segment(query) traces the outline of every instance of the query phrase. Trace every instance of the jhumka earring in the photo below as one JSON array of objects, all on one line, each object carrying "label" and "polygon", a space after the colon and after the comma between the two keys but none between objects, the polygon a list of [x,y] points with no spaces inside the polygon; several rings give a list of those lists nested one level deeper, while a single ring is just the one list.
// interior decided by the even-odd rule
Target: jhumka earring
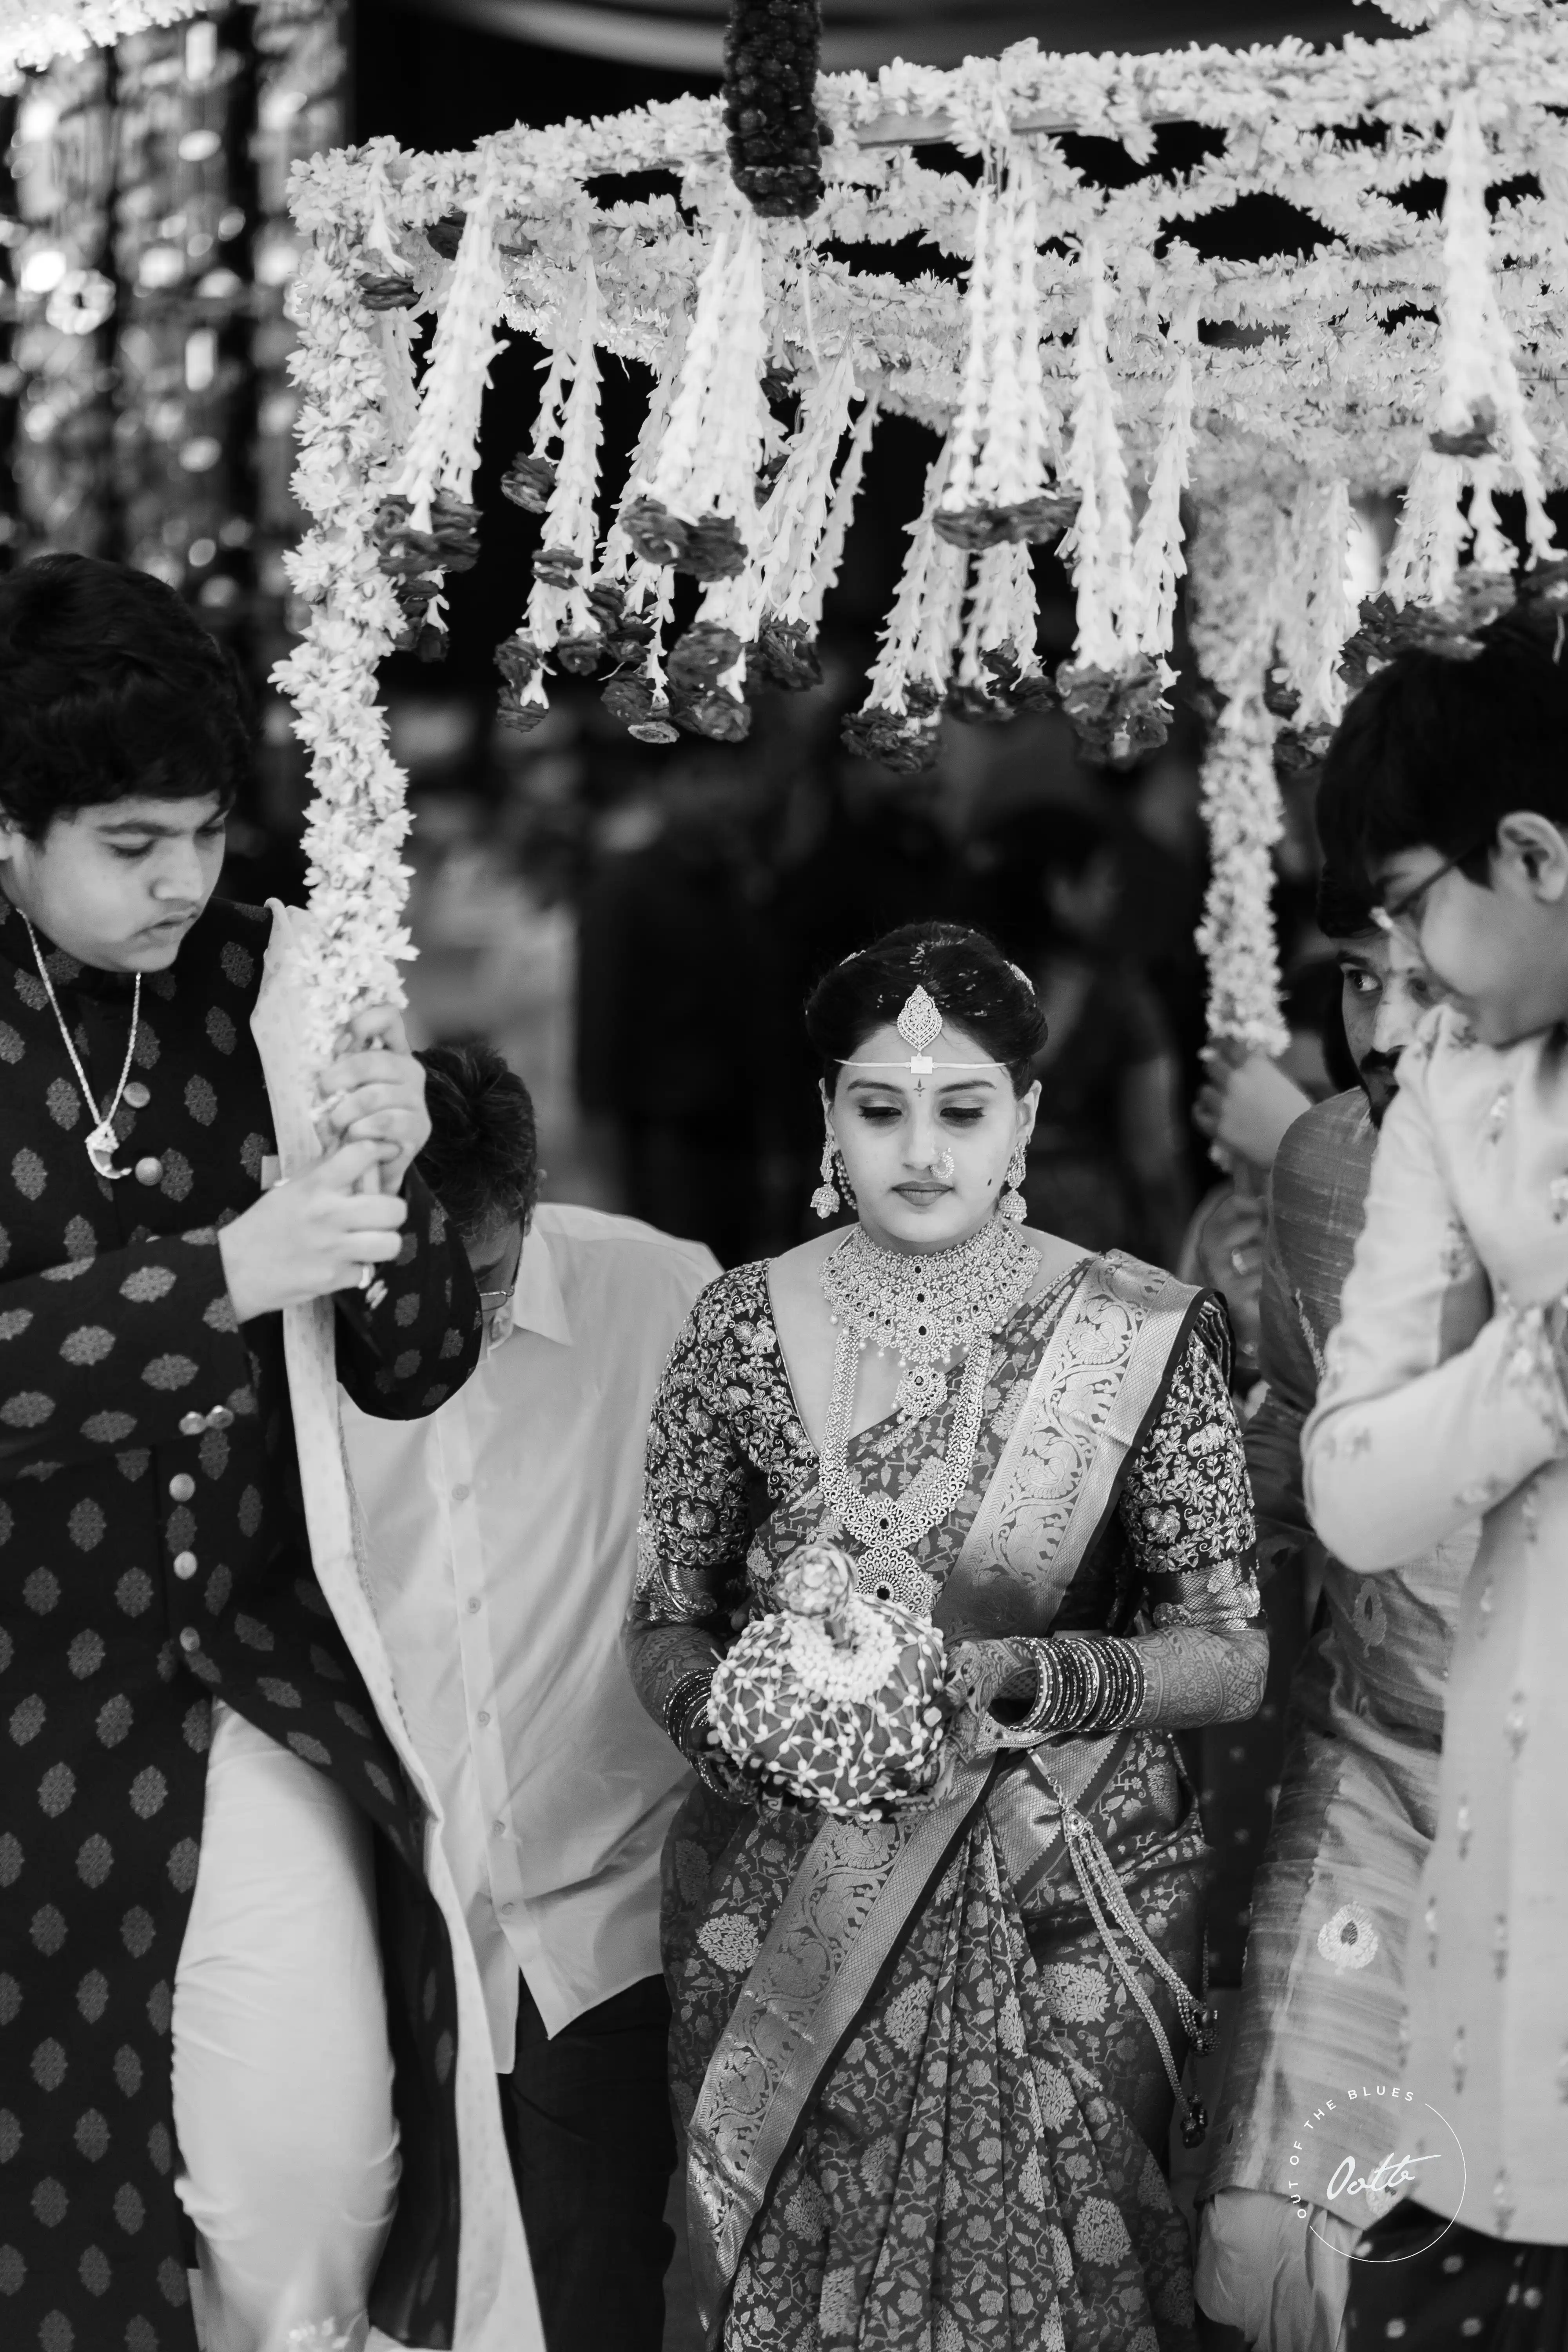
[{"label": "jhumka earring", "polygon": [[1005,1189],[998,1205],[999,1213],[1013,1223],[1021,1224],[1026,1221],[1027,1210],[1023,1192],[1026,1165],[1025,1147],[1021,1140],[1016,1148],[1007,1168]]},{"label": "jhumka earring", "polygon": [[811,1196],[810,1205],[817,1217],[825,1221],[837,1213],[841,1206],[840,1185],[849,1206],[854,1207],[854,1198],[846,1175],[837,1160],[836,1143],[831,1129],[826,1128],[820,1168],[821,1181]]}]

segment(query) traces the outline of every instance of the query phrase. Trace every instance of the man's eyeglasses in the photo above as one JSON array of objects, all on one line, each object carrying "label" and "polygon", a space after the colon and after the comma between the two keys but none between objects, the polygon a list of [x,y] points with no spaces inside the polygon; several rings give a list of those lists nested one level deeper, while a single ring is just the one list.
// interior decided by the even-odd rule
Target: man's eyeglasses
[{"label": "man's eyeglasses", "polygon": [[1389,936],[1399,935],[1414,947],[1419,948],[1421,928],[1426,917],[1427,898],[1436,884],[1490,845],[1490,833],[1480,841],[1472,843],[1436,867],[1412,888],[1389,904],[1373,903],[1371,912],[1375,926]]}]

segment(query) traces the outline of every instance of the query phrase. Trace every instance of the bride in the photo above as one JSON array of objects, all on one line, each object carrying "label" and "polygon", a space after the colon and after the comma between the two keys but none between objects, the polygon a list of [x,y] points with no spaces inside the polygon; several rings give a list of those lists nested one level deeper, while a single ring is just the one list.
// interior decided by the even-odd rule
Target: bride
[{"label": "bride", "polygon": [[[1156,1269],[1025,1228],[1019,1184],[1040,1090],[1030,1073],[1046,1032],[1033,988],[983,934],[930,923],[896,931],[829,972],[806,1006],[827,1121],[818,1213],[850,1205],[858,1222],[710,1285],[671,1356],[652,1417],[638,1581],[626,1639],[639,1694],[700,1775],[668,1843],[665,1929],[674,2095],[689,2138],[691,2250],[707,2341],[730,2352],[833,2352],[918,2345],[933,2352],[1189,2352],[1194,2341],[1187,2241],[1161,2170],[1186,2042],[1198,2030],[1205,1845],[1170,1733],[1250,1715],[1261,1701],[1268,1653],[1253,1570],[1253,1512],[1227,1384],[1223,1309]],[[780,1574],[801,1547],[828,1541],[850,1554],[862,1590],[930,1618],[947,1643],[947,1766],[936,1792],[862,1822],[828,1818],[732,1767],[710,1737],[709,1684],[738,1626],[779,1605]]]}]

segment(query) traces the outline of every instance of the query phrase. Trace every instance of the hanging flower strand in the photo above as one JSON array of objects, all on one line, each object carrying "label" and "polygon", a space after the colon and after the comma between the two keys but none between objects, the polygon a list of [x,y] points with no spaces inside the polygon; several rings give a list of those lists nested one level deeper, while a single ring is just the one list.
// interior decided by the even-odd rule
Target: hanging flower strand
[{"label": "hanging flower strand", "polygon": [[1134,597],[1131,497],[1117,418],[1117,400],[1110,365],[1109,304],[1103,253],[1098,237],[1084,245],[1081,269],[1086,299],[1077,337],[1075,406],[1067,471],[1080,500],[1070,542],[1077,601],[1078,634],[1073,657],[1058,670],[1056,686],[1086,756],[1096,762],[1124,763],[1164,740],[1169,722],[1165,665],[1141,647]]},{"label": "hanging flower strand", "polygon": [[901,772],[916,772],[935,763],[942,706],[960,617],[968,562],[966,553],[938,535],[934,524],[950,458],[945,443],[928,472],[921,515],[909,528],[910,543],[895,602],[881,635],[879,656],[869,677],[867,702],[846,720],[842,732],[846,747]]},{"label": "hanging flower strand", "polygon": [[975,201],[973,250],[965,299],[966,341],[963,379],[950,436],[951,456],[947,481],[936,520],[937,531],[955,544],[976,550],[1007,540],[1042,541],[1057,539],[1070,520],[1077,501],[1050,481],[1047,466],[1052,437],[1039,361],[1041,325],[1037,284],[1037,167],[1027,144],[1002,128],[984,147],[983,173]]},{"label": "hanging flower strand", "polygon": [[595,336],[598,325],[598,289],[593,263],[584,257],[581,268],[574,317],[556,352],[569,352],[571,384],[561,413],[559,465],[544,512],[542,540],[533,562],[533,583],[521,628],[498,649],[497,662],[507,683],[499,706],[503,724],[527,732],[541,722],[549,709],[542,680],[546,663],[552,653],[563,667],[578,675],[592,675],[605,653],[607,637],[599,625],[589,583],[596,539],[595,502],[600,431]]},{"label": "hanging flower strand", "polygon": [[[1469,88],[1457,100],[1444,147],[1447,184],[1443,218],[1443,299],[1441,308],[1441,383],[1431,447],[1441,456],[1482,461],[1496,453],[1505,457],[1524,501],[1526,538],[1531,564],[1553,560],[1558,552],[1545,504],[1542,471],[1495,280],[1487,189],[1491,171],[1476,90]],[[1482,570],[1499,570],[1495,561]]]},{"label": "hanging flower strand", "polygon": [[813,563],[810,582],[801,600],[801,618],[813,635],[820,627],[826,593],[837,583],[847,532],[860,490],[865,467],[880,407],[880,393],[873,388],[862,404],[835,489],[826,522]]},{"label": "hanging flower strand", "polygon": [[754,215],[748,209],[721,225],[699,285],[695,314],[647,490],[623,509],[622,522],[636,551],[651,562],[672,564],[709,582],[733,576],[742,571],[755,538],[755,481],[760,464],[778,438],[761,384],[767,358],[767,329],[762,244]]},{"label": "hanging flower strand", "polygon": [[774,683],[795,690],[816,685],[822,676],[813,625],[805,616],[818,548],[827,526],[833,494],[833,466],[848,423],[856,389],[852,360],[847,352],[830,362],[809,387],[801,401],[799,423],[761,518],[767,543],[760,562],[758,667]]},{"label": "hanging flower strand", "polygon": [[482,400],[496,352],[505,291],[495,236],[500,205],[500,169],[492,146],[482,154],[475,199],[468,212],[403,460],[382,500],[373,533],[382,568],[398,583],[400,601],[417,626],[417,649],[431,657],[444,649],[442,574],[472,567],[478,557],[478,510],[470,504]]},{"label": "hanging flower strand", "polygon": [[1278,583],[1289,561],[1280,510],[1268,490],[1255,486],[1203,512],[1193,551],[1192,637],[1203,674],[1224,698],[1205,757],[1201,794],[1212,851],[1211,877],[1197,940],[1208,966],[1208,1033],[1274,1057],[1289,1042],[1280,1007],[1279,961],[1272,911],[1272,846],[1283,829],[1273,751],[1279,721],[1268,707],[1267,686],[1275,646]]}]

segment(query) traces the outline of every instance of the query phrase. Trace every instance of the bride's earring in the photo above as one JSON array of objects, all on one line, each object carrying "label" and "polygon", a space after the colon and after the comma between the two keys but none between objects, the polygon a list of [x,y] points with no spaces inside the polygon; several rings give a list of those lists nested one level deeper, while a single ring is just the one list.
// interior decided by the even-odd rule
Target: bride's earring
[{"label": "bride's earring", "polygon": [[1007,1168],[1005,1189],[998,1205],[1000,1214],[1016,1225],[1026,1223],[1027,1212],[1023,1192],[1026,1168],[1026,1148],[1021,1139],[1015,1150]]},{"label": "bride's earring", "polygon": [[811,1207],[818,1218],[825,1221],[837,1213],[842,1204],[839,1185],[850,1207],[854,1207],[854,1196],[837,1154],[837,1149],[831,1128],[826,1128],[820,1168],[821,1181],[811,1196]]}]

